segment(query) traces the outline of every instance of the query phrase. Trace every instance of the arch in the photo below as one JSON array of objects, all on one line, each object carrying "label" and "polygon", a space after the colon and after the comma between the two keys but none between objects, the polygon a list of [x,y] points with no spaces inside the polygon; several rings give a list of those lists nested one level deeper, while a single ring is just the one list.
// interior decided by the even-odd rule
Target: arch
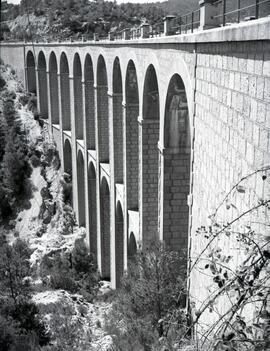
[{"label": "arch", "polygon": [[47,68],[46,61],[44,53],[41,50],[38,56],[38,78],[39,94],[39,98],[40,112],[42,117],[46,119],[47,117],[48,119],[48,99],[47,78]]},{"label": "arch", "polygon": [[143,119],[140,126],[141,144],[141,157],[142,157],[140,173],[141,178],[140,182],[141,186],[140,190],[141,218],[141,224],[143,239],[143,243],[149,243],[157,239],[158,233],[158,199],[159,177],[159,153],[158,149],[160,116],[159,113],[159,91],[157,78],[155,69],[153,65],[150,65],[146,72],[144,84],[143,99]]},{"label": "arch", "polygon": [[123,212],[122,207],[120,202],[118,201],[116,209],[115,218],[115,246],[116,268],[116,287],[119,287],[121,284],[121,280],[123,276],[124,272],[124,223]]},{"label": "arch", "polygon": [[82,69],[80,57],[78,53],[76,53],[74,57],[73,66],[73,76],[74,92],[75,124],[75,131],[76,139],[84,140],[83,139],[83,109],[82,88]]},{"label": "arch", "polygon": [[69,188],[70,188],[68,192],[67,190],[68,197],[66,200],[72,205],[72,162],[72,151],[70,142],[67,138],[64,143],[64,148],[63,152],[64,160],[64,172],[69,175],[69,177],[65,177],[65,181],[70,185]]},{"label": "arch", "polygon": [[159,119],[159,93],[157,77],[155,69],[153,65],[151,63],[147,69],[144,83],[143,100],[143,118],[146,119]]},{"label": "arch", "polygon": [[126,152],[124,164],[126,168],[126,177],[127,209],[138,209],[138,164],[139,160],[138,155],[139,155],[138,140],[138,127],[139,105],[139,99],[137,75],[136,69],[133,61],[130,60],[127,67],[125,82],[126,104],[124,114],[125,123],[124,138],[125,148]]},{"label": "arch", "polygon": [[115,183],[123,183],[123,113],[122,102],[123,98],[122,81],[122,76],[119,58],[117,57],[114,62],[113,69],[113,129],[114,141],[113,139],[114,145],[114,165]]},{"label": "arch", "polygon": [[105,61],[101,54],[98,59],[97,68],[97,112],[98,132],[99,154],[99,158],[101,162],[109,162],[109,123],[108,102],[108,96],[107,92],[108,88],[107,83],[107,71]]},{"label": "arch", "polygon": [[85,92],[85,100],[86,122],[86,130],[87,148],[90,149],[95,150],[96,146],[95,137],[95,109],[94,86],[94,76],[92,60],[89,54],[87,54],[85,59],[84,66],[84,70]]},{"label": "arch", "polygon": [[62,122],[62,126],[63,130],[71,131],[71,122],[70,101],[70,87],[69,70],[69,66],[67,58],[65,53],[62,53],[60,59],[60,79],[61,101]]},{"label": "arch", "polygon": [[101,183],[100,200],[100,211],[101,233],[101,275],[103,279],[110,280],[110,192],[109,187],[107,181],[104,176]]},{"label": "arch", "polygon": [[134,233],[132,232],[131,232],[129,237],[128,244],[128,259],[132,259],[137,253],[137,245]]},{"label": "arch", "polygon": [[189,223],[189,208],[187,203],[187,199],[190,189],[190,167],[191,149],[189,115],[186,91],[183,81],[177,73],[171,77],[167,92],[165,114],[165,119],[164,142],[165,147],[164,154],[164,178],[167,182],[164,184],[163,215],[163,239],[168,246],[175,250],[183,250],[183,254],[187,254]]},{"label": "arch", "polygon": [[97,198],[96,189],[96,173],[95,168],[92,162],[91,162],[88,168],[88,188],[89,210],[89,228],[90,236],[89,240],[90,244],[90,251],[94,254],[94,258],[96,264],[97,262],[97,213],[96,196]]},{"label": "arch", "polygon": [[32,52],[33,51],[28,51],[26,58],[26,68],[27,68],[26,72],[27,84],[28,92],[32,93],[36,95],[37,90],[36,81],[36,73],[35,68],[36,64],[35,62],[35,58]]},{"label": "arch", "polygon": [[84,166],[84,158],[82,153],[80,149],[78,152],[77,159],[77,169],[78,189],[78,208],[79,212],[78,217],[78,222],[79,226],[85,226],[85,187]]},{"label": "arch", "polygon": [[56,56],[54,52],[53,51],[50,55],[49,62],[49,82],[50,100],[51,116],[52,124],[59,124],[59,106],[58,85],[58,72]]}]

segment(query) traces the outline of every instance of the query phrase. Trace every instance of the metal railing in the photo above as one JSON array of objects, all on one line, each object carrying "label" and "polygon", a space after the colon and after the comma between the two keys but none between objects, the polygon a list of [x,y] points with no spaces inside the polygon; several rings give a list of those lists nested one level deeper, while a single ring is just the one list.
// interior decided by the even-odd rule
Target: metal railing
[{"label": "metal railing", "polygon": [[219,14],[213,17],[219,20],[219,24],[223,26],[227,25],[231,23],[239,23],[244,20],[257,19],[266,16],[270,14],[270,0],[236,0],[232,1],[224,0],[219,0],[213,3],[217,6],[221,6],[221,10]]},{"label": "metal railing", "polygon": [[162,21],[163,22],[158,22],[150,26],[150,33],[149,31],[150,37],[155,37],[160,36],[164,34],[164,22]]},{"label": "metal railing", "polygon": [[172,29],[175,34],[179,34],[191,32],[191,33],[195,32],[193,31],[198,28],[200,24],[200,9],[191,12],[181,16],[172,19]]}]

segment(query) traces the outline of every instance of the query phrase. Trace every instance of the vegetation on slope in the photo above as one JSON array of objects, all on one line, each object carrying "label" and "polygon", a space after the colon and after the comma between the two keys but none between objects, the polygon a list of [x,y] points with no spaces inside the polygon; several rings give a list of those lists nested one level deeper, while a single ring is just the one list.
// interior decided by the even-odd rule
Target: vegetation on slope
[{"label": "vegetation on slope", "polygon": [[119,4],[115,2],[101,1],[75,0],[35,0],[30,2],[29,0],[22,0],[21,4],[16,6],[9,6],[4,18],[11,21],[5,27],[3,36],[7,39],[37,39],[41,40],[45,38],[50,39],[79,38],[82,34],[87,38],[92,38],[94,32],[104,36],[111,30],[119,30],[129,27],[137,26],[146,21],[150,24],[158,23],[166,14],[184,14],[190,11],[198,8],[198,0],[171,0],[167,2],[140,4],[129,3]]}]

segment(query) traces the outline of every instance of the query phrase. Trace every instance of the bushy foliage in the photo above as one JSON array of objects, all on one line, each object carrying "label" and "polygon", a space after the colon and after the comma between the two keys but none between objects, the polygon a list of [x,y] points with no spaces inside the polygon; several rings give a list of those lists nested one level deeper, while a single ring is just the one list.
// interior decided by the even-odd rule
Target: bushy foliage
[{"label": "bushy foliage", "polygon": [[30,160],[33,167],[37,167],[40,166],[40,160],[35,154],[31,156]]},{"label": "bushy foliage", "polygon": [[[75,306],[64,301],[60,301],[60,303],[53,306],[49,308],[49,312],[51,312],[50,328],[52,331],[52,342],[53,346],[46,346],[43,351],[86,351],[91,350],[91,329],[88,330],[88,335],[86,335],[85,330],[82,326],[81,322],[79,318],[74,317],[77,312]],[[77,305],[78,311],[80,310],[82,314],[86,313],[85,308],[81,307],[84,305]]]},{"label": "bushy foliage", "polygon": [[[132,350],[143,347],[146,350],[150,350],[152,346],[157,350],[170,342],[170,339],[178,332],[186,330],[187,320],[185,310],[185,281],[184,277],[180,275],[181,269],[181,258],[178,253],[166,250],[162,245],[156,245],[152,249],[144,251],[138,254],[131,263],[127,275],[123,278],[121,289],[116,294],[116,299],[110,312],[107,319],[107,329],[109,333],[115,335],[115,343],[119,350]],[[182,272],[186,270],[183,267]]]},{"label": "bushy foliage", "polygon": [[44,257],[41,263],[41,272],[44,282],[54,289],[63,289],[73,293],[81,293],[87,300],[91,301],[96,296],[99,286],[99,277],[93,257],[88,251],[83,239],[77,239],[75,242],[75,246],[71,252],[57,252],[52,255]]},{"label": "bushy foliage", "polygon": [[6,84],[6,80],[5,82],[4,78],[0,77],[0,90],[4,88]]},{"label": "bushy foliage", "polygon": [[10,246],[2,235],[0,238],[0,290],[1,294],[0,309],[0,350],[7,351],[20,350],[22,347],[27,350],[36,350],[39,344],[41,346],[48,343],[49,337],[46,327],[39,319],[37,306],[32,302],[30,302],[31,288],[29,283],[30,269],[30,265],[29,261],[31,252],[25,241],[18,239]]},{"label": "bushy foliage", "polygon": [[3,115],[0,116],[0,135],[1,151],[0,155],[1,159],[0,174],[0,217],[5,218],[15,210],[14,203],[22,200],[25,195],[29,195],[29,183],[28,179],[31,175],[32,169],[29,162],[28,155],[28,148],[25,136],[25,132],[23,129],[20,121],[15,110],[14,100],[8,96],[3,103]]},{"label": "bushy foliage", "polygon": [[11,246],[2,239],[0,250],[0,288],[2,293],[3,293],[14,301],[14,304],[16,304],[21,296],[29,296],[30,288],[28,279],[30,274],[30,265],[29,261],[31,253],[25,241],[18,239]]}]

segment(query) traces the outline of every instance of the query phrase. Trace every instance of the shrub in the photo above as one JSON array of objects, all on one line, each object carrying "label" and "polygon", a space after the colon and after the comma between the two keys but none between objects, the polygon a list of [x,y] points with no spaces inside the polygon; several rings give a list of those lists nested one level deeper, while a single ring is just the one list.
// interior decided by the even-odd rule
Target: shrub
[{"label": "shrub", "polygon": [[45,282],[47,276],[50,276],[48,283],[51,288],[56,289],[63,289],[72,293],[79,292],[90,301],[96,296],[99,286],[99,277],[96,266],[93,262],[93,258],[88,251],[83,240],[76,240],[74,248],[71,252],[57,252],[53,254],[44,256],[40,266],[40,270]]},{"label": "shrub", "polygon": [[40,166],[40,160],[36,155],[32,155],[30,159],[32,166],[36,168],[36,167]]},{"label": "shrub", "polygon": [[38,112],[37,111],[37,100],[36,96],[32,96],[29,98],[28,105],[28,109],[34,113]]},{"label": "shrub", "polygon": [[1,310],[0,323],[0,346],[2,351],[23,350],[21,349],[30,350],[35,350],[42,346],[47,345],[50,339],[50,337],[46,325],[40,320],[38,308],[34,303],[26,300],[21,300],[18,304],[14,305],[8,300],[6,300],[1,303],[0,312]]},{"label": "shrub", "polygon": [[0,286],[2,293],[4,293],[14,300],[15,305],[18,299],[22,296],[29,296],[30,291],[30,287],[27,278],[30,274],[30,265],[29,261],[31,252],[26,242],[18,238],[13,244],[14,245],[5,244],[0,247]]},{"label": "shrub", "polygon": [[31,189],[29,186],[28,178],[30,177],[32,170],[28,157],[28,148],[25,136],[25,133],[22,128],[21,123],[15,110],[14,101],[9,93],[4,100],[3,107],[3,111],[4,121],[0,125],[1,138],[0,142],[2,147],[4,144],[4,149],[1,153],[1,165],[0,180],[1,186],[0,192],[2,196],[0,198],[0,213],[3,217],[6,215],[11,214],[11,212],[15,212],[16,208],[14,205],[18,200],[23,200]]},{"label": "shrub", "polygon": [[22,94],[19,98],[18,100],[21,105],[24,106],[27,104],[28,104],[29,100],[29,95],[25,94]]},{"label": "shrub", "polygon": [[0,90],[2,90],[6,85],[6,80],[5,82],[4,78],[0,77]]}]

